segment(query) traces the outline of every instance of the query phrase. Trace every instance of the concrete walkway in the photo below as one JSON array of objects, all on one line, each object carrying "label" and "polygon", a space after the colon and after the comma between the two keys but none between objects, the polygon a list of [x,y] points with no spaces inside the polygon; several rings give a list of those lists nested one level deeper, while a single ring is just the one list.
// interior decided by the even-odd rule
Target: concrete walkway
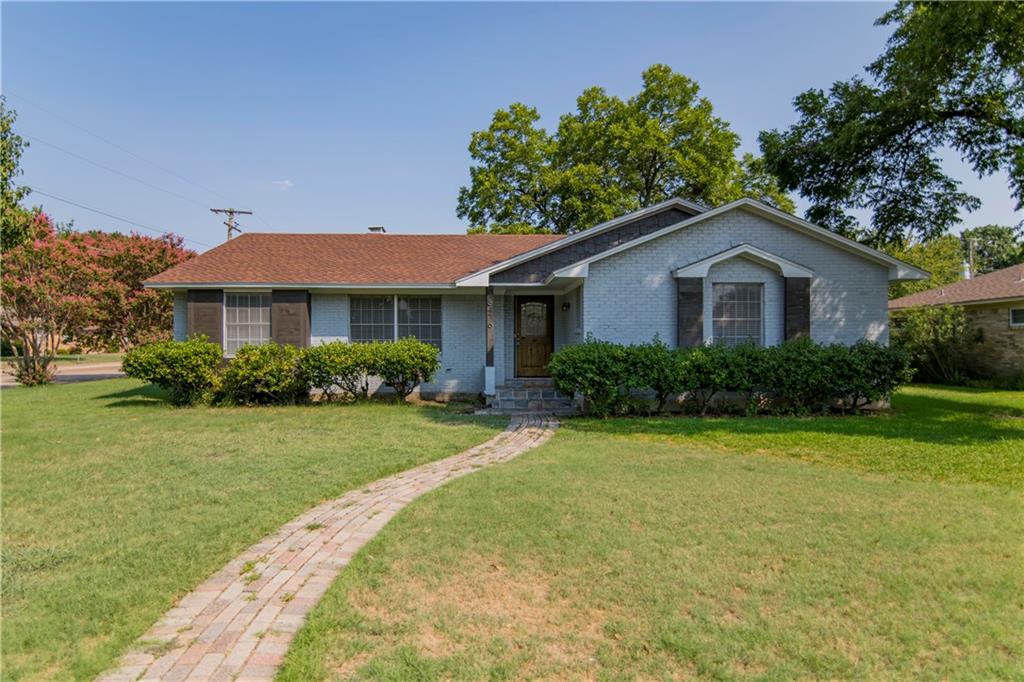
[{"label": "concrete walkway", "polygon": [[507,430],[490,440],[461,453],[380,480],[311,509],[243,553],[185,597],[136,643],[134,649],[121,658],[118,668],[99,677],[103,681],[166,680],[271,680],[278,670],[294,636],[342,568],[364,544],[376,535],[397,512],[421,495],[453,479],[489,465],[506,461],[548,440],[558,425],[553,418],[526,415],[513,418]]}]

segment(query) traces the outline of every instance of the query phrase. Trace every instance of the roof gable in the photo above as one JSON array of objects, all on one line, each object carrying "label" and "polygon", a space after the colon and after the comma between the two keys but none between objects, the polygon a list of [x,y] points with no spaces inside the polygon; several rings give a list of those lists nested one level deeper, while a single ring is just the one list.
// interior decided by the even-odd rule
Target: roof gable
[{"label": "roof gable", "polygon": [[655,232],[594,255],[554,272],[550,278],[585,276],[589,264],[643,244],[675,231],[735,210],[745,210],[775,223],[804,233],[862,257],[887,266],[891,280],[914,279],[926,279],[930,273],[893,257],[767,205],[749,198],[744,198],[710,210]]},{"label": "roof gable", "polygon": [[[491,276],[496,273],[508,271],[526,263],[543,259],[553,262],[559,259],[553,253],[574,249],[578,255],[552,267],[546,262],[541,267],[549,271],[564,264],[578,261],[583,256],[605,250],[623,241],[612,236],[608,233],[626,230],[632,224],[640,225],[651,224],[657,229],[708,210],[701,205],[679,198],[673,198],[649,207],[632,212],[566,237],[556,243],[544,245],[503,262],[477,271],[459,280],[458,286],[484,286],[491,283]],[[623,235],[626,241],[650,232],[644,227],[635,234]],[[582,243],[599,245],[589,251]],[[659,217],[674,216],[674,218],[658,223]]]}]

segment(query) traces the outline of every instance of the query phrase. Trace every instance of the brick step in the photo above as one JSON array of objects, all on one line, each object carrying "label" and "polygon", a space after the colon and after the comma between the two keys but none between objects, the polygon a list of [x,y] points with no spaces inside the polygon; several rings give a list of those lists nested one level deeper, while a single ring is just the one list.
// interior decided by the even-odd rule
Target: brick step
[{"label": "brick step", "polygon": [[506,379],[504,384],[500,388],[526,389],[535,388],[546,389],[554,389],[554,382],[551,378],[545,377],[537,377],[535,378],[514,378]]},{"label": "brick step", "polygon": [[516,388],[500,387],[496,389],[494,398],[505,400],[571,400],[571,397],[563,394],[552,387],[546,388]]}]

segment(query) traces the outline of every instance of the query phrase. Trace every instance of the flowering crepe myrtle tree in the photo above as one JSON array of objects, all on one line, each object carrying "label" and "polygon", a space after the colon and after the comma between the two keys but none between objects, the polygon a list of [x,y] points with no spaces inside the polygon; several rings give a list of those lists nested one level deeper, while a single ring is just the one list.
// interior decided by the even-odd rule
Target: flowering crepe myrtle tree
[{"label": "flowering crepe myrtle tree", "polygon": [[106,272],[109,281],[98,292],[98,297],[95,301],[95,314],[89,325],[81,331],[80,340],[90,348],[126,350],[140,344],[170,338],[173,314],[173,295],[169,292],[143,288],[143,282],[148,278],[185,261],[194,256],[194,252],[183,247],[183,238],[169,233],[159,237],[113,233],[91,232],[71,235],[72,239],[93,239],[96,260]]},{"label": "flowering crepe myrtle tree", "polygon": [[53,378],[52,360],[63,338],[84,328],[95,313],[95,303],[109,278],[105,269],[97,263],[93,255],[94,239],[69,239],[58,233],[49,217],[41,212],[36,214],[30,228],[30,239],[4,252],[2,275],[0,279],[0,328],[7,339],[21,342],[22,349],[14,361],[15,375],[19,382],[26,385],[46,383]]}]

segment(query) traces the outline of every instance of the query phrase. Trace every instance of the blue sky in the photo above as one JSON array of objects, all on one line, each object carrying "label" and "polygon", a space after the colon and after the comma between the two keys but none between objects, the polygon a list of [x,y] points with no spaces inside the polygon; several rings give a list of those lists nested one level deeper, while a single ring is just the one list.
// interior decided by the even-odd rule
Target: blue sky
[{"label": "blue sky", "polygon": [[[25,4],[2,3],[2,87],[19,116],[17,130],[36,139],[23,158],[25,185],[187,237],[198,250],[222,242],[224,229],[207,207],[231,204],[257,211],[241,224],[252,231],[352,231],[383,223],[390,232],[462,232],[466,226],[454,216],[458,188],[468,181],[470,131],[486,127],[494,110],[519,100],[537,107],[551,128],[585,87],[597,84],[623,97],[638,90],[642,69],[659,61],[697,80],[717,111],[742,136],[742,149],[756,151],[757,132],[793,122],[792,98],[801,91],[852,76],[882,50],[888,31],[871,25],[886,4],[253,4]],[[953,160],[949,167],[985,204],[963,224],[1018,223],[1003,175],[979,180]],[[127,229],[123,223],[36,194],[33,199],[60,220],[74,219],[78,228]],[[95,138],[74,125],[112,141],[130,153]]]}]

